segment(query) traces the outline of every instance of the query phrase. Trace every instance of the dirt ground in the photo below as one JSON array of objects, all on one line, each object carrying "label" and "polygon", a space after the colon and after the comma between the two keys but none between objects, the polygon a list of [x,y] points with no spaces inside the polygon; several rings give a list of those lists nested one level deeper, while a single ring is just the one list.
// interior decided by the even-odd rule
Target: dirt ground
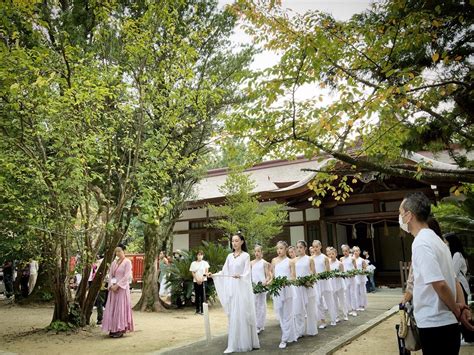
[{"label": "dirt ground", "polygon": [[[399,355],[395,330],[395,326],[399,321],[398,315],[396,314],[383,322],[344,347],[334,353],[336,355],[350,355],[352,354],[377,355],[381,354],[386,355]],[[461,346],[460,354],[463,355],[474,354],[474,345],[472,346]],[[410,353],[413,355],[422,355],[422,351],[419,351]]]},{"label": "dirt ground", "polygon": [[[48,326],[54,310],[50,307],[39,306],[21,307],[12,304],[0,296],[0,355],[9,353],[28,354],[69,354],[74,352],[82,354],[139,354],[152,352],[172,346],[185,345],[204,338],[205,334],[203,316],[195,315],[193,308],[156,313],[134,312],[135,332],[128,334],[120,339],[111,339],[97,327],[93,325],[75,332],[58,334],[43,330]],[[394,355],[398,354],[395,332],[395,324],[399,321],[396,314],[375,327],[368,332],[336,352],[337,355],[359,354],[370,355],[374,354]],[[213,336],[225,334],[227,329],[227,318],[220,305],[213,305],[210,309],[211,332]],[[474,346],[461,346],[461,355],[474,354]],[[269,320],[273,320],[274,316],[269,303],[267,316]],[[132,299],[134,303],[138,301],[140,293],[132,292]],[[97,319],[94,311],[92,320]],[[412,354],[421,355],[421,351]]]},{"label": "dirt ground", "polygon": [[[66,335],[43,330],[50,322],[53,312],[52,307],[21,307],[11,304],[5,299],[0,299],[0,354],[10,352],[22,354],[65,354],[75,352],[82,354],[145,353],[154,351],[174,345],[185,344],[205,337],[204,322],[203,316],[193,314],[195,309],[176,310],[159,313],[151,313],[133,312],[135,332],[126,335],[120,339],[112,339],[100,330],[100,326],[92,326]],[[213,336],[223,334],[227,327],[227,317],[220,306],[215,305],[210,308],[210,316],[211,332]],[[132,297],[133,304],[138,301],[140,294],[133,292]],[[91,320],[96,320],[95,310]]]}]

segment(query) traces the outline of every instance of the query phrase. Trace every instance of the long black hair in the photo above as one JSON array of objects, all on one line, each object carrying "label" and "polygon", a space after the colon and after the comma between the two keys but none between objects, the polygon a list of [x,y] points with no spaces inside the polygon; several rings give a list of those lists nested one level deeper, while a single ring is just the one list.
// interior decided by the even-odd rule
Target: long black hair
[{"label": "long black hair", "polygon": [[449,248],[452,255],[453,257],[456,252],[462,253],[461,254],[466,260],[467,256],[467,255],[464,250],[463,246],[458,236],[453,232],[444,235],[444,237],[447,241],[449,244]]},{"label": "long black hair", "polygon": [[[243,243],[241,247],[241,250],[245,252],[249,252],[248,251],[245,239],[241,232],[239,232],[237,233],[233,235],[232,234],[231,241],[233,237],[234,236],[238,236]],[[236,251],[233,249],[232,247],[232,251]]]}]

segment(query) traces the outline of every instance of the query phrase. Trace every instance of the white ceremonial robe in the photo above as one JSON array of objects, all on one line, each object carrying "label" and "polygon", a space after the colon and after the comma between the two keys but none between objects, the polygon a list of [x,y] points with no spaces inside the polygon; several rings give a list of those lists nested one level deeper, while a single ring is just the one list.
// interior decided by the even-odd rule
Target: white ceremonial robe
[{"label": "white ceremonial robe", "polygon": [[[346,305],[349,311],[355,311],[358,307],[358,303],[356,279],[355,277],[350,277],[345,279],[346,287]],[[344,267],[345,272],[355,269],[352,262],[352,257],[348,256],[343,258],[342,262]]]},{"label": "white ceremonial robe", "polygon": [[[267,307],[266,302],[267,292],[261,292],[263,293],[254,294],[255,303],[256,319],[256,325],[257,329],[263,330],[265,325]],[[254,263],[252,267],[252,282],[256,284],[256,283],[261,282],[263,283],[266,279],[265,274],[265,262],[263,259]]]},{"label": "white ceremonial robe", "polygon": [[[273,296],[273,303],[275,312],[278,319],[279,320],[282,333],[281,342],[293,342],[297,340],[297,336],[295,330],[295,322],[293,308],[293,301],[296,295],[294,288],[290,286],[291,287],[285,287],[281,289],[278,296]],[[275,265],[275,277],[281,277],[285,276],[289,279],[291,274],[289,262],[290,262],[290,258],[285,258],[284,260]]]},{"label": "white ceremonial robe", "polygon": [[[317,298],[318,316],[319,320],[325,319],[325,314],[328,310],[331,322],[335,322],[336,318],[336,313],[334,312],[333,297],[333,291],[331,285],[330,280],[318,280],[317,284]],[[326,271],[325,258],[327,257],[323,254],[316,256],[312,256],[315,264],[316,274]]]},{"label": "white ceremonial robe", "polygon": [[[248,253],[243,252],[235,259],[233,254],[229,254],[224,265],[222,270],[213,277],[215,287],[220,301],[224,310],[228,317],[228,345],[225,352],[245,352],[260,348],[256,327],[256,320],[255,309],[251,276],[250,257]],[[240,275],[240,278],[233,278],[232,275]]]},{"label": "white ceremonial robe", "polygon": [[[331,278],[330,281],[332,285],[333,290],[334,304],[336,315],[340,310],[345,318],[347,317],[348,311],[346,304],[346,285],[343,278]],[[340,261],[336,260],[336,261],[330,264],[330,271],[338,271],[340,270],[339,266],[342,265]]]},{"label": "white ceremonial robe", "polygon": [[[367,294],[366,290],[367,276],[365,275],[358,275],[355,277],[356,281],[356,290],[357,304],[357,308],[366,308],[367,306]],[[363,270],[363,262],[364,260],[360,257],[354,260],[356,260],[357,269],[362,270]]]},{"label": "white ceremonial robe", "polygon": [[[294,300],[294,306],[295,320],[296,334],[299,338],[304,335],[310,335],[312,336],[318,334],[317,320],[316,293],[316,286],[309,288],[302,286],[295,287],[296,293],[296,297]],[[303,277],[311,274],[310,263],[310,257],[306,255],[297,260],[295,264],[296,277]]]}]

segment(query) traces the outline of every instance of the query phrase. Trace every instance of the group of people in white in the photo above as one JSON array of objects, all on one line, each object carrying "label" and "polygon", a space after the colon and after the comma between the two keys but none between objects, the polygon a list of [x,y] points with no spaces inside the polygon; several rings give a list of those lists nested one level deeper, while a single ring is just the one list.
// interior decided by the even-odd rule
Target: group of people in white
[{"label": "group of people in white", "polygon": [[[360,255],[360,249],[356,246],[351,249],[346,245],[342,245],[341,250],[343,255],[338,261],[336,248],[330,247],[326,248],[326,254],[322,253],[321,241],[315,240],[310,247],[310,256],[306,241],[298,241],[294,248],[295,254],[289,256],[289,247],[285,241],[279,241],[276,246],[277,255],[270,263],[263,259],[263,251],[260,245],[255,246],[255,259],[250,261],[245,240],[241,233],[232,237],[233,252],[228,256],[221,272],[212,275],[219,299],[229,319],[228,336],[228,345],[224,353],[251,351],[260,347],[258,334],[265,329],[267,304],[267,296],[265,292],[254,294],[252,284],[261,283],[267,286],[275,277],[284,277],[293,279],[332,270],[345,271],[367,268],[367,263]],[[367,306],[366,282],[367,278],[364,274],[351,277],[320,280],[311,287],[301,286],[284,286],[273,298],[274,310],[281,327],[281,341],[278,348],[287,348],[287,343],[296,342],[301,336],[314,336],[318,334],[318,329],[324,329],[329,324],[334,327],[342,320],[347,321],[349,316],[357,316],[357,312],[363,312]]]}]

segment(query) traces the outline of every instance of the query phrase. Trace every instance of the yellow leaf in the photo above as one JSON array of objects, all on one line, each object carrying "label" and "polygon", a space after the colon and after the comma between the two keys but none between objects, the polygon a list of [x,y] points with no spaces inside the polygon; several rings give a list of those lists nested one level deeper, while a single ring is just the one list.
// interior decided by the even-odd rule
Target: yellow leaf
[{"label": "yellow leaf", "polygon": [[458,190],[457,188],[454,192],[455,197],[456,196],[459,196],[460,194],[459,188]]},{"label": "yellow leaf", "polygon": [[357,179],[355,178],[353,179],[352,180],[353,185],[354,184],[357,183]]},{"label": "yellow leaf", "polygon": [[410,79],[413,79],[415,77],[413,73],[410,72],[408,75]]},{"label": "yellow leaf", "polygon": [[439,53],[434,53],[432,56],[432,58],[433,62],[437,62],[438,61],[440,56]]},{"label": "yellow leaf", "polygon": [[462,58],[462,56],[458,55],[460,56],[456,56],[455,59],[455,61],[460,61]]}]

